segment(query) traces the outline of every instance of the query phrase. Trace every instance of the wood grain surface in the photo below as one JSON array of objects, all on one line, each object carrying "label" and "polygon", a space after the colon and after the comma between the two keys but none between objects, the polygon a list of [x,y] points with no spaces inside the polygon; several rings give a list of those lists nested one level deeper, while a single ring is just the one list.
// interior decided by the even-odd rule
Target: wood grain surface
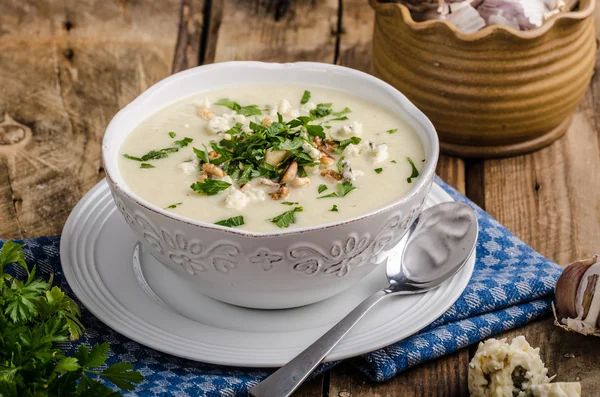
[{"label": "wood grain surface", "polygon": [[[115,113],[148,87],[169,74],[200,64],[233,60],[254,60],[283,62],[314,61],[334,63],[370,72],[371,36],[374,15],[366,0],[173,0],[151,1],[115,0],[101,2],[89,0],[44,1],[1,0],[0,9],[0,238],[23,238],[59,234],[71,209],[88,190],[104,177],[100,147],[104,129]],[[600,83],[595,76],[566,136],[549,147],[532,154],[501,160],[467,160],[441,156],[438,168],[439,175],[475,201],[536,250],[563,265],[600,250],[600,150],[597,113],[600,109]],[[347,362],[305,384],[295,395],[306,397],[395,396],[467,396],[467,364],[476,347],[471,347],[412,369],[383,384],[373,384]],[[539,346],[552,375],[563,381],[581,380],[585,396],[595,396],[600,388],[600,345],[597,340],[563,332],[548,317],[502,335],[509,338],[523,333],[534,346]]]}]

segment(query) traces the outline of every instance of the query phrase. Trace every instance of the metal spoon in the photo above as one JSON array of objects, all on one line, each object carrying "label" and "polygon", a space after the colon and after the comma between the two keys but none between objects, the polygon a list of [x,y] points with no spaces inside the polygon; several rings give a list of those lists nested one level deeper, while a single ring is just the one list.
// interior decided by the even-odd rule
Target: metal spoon
[{"label": "metal spoon", "polygon": [[464,265],[472,253],[476,244],[478,232],[477,220],[474,211],[467,205],[454,202],[446,202],[432,207],[422,212],[408,232],[407,242],[402,253],[400,260],[388,260],[386,270],[389,286],[366,299],[331,329],[305,350],[280,369],[250,390],[251,395],[257,397],[286,397],[291,395],[323,360],[356,323],[376,304],[387,296],[422,293],[435,288],[458,272]]}]

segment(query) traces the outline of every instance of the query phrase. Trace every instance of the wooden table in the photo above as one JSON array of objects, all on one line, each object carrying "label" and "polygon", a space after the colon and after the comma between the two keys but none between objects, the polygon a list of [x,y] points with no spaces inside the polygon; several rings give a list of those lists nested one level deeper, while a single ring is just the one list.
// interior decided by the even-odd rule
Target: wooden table
[{"label": "wooden table", "polygon": [[[72,207],[95,184],[104,177],[100,145],[104,129],[113,115],[150,85],[172,73],[200,64],[233,60],[256,60],[282,62],[305,61],[331,62],[370,72],[370,44],[373,16],[366,0],[244,0],[135,0],[63,0],[0,0],[0,118],[6,120],[0,127],[0,237],[23,238],[59,234]],[[600,250],[600,145],[599,141],[600,83],[595,75],[566,136],[540,152],[502,160],[466,160],[442,156],[437,170],[441,177],[467,195],[539,252],[563,265]],[[298,396],[467,396],[467,368],[475,346],[410,370],[383,384],[373,384],[346,363],[302,386]],[[586,396],[600,395],[600,339],[569,334],[553,326],[550,317],[502,335],[508,337],[524,334],[533,346],[538,346],[551,374],[558,374],[558,381],[581,380]]]}]

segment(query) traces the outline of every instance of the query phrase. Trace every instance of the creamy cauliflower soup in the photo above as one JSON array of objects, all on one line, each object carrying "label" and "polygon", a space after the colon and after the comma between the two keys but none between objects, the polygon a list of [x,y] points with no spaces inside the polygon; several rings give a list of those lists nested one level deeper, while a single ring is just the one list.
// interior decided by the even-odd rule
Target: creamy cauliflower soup
[{"label": "creamy cauliflower soup", "polygon": [[344,92],[316,87],[262,84],[230,87],[203,93],[168,106],[143,121],[126,139],[121,148],[119,167],[124,180],[132,191],[151,203],[191,219],[258,232],[269,232],[289,228],[312,226],[351,218],[380,208],[401,198],[417,180],[425,164],[423,144],[409,125],[398,116],[379,106]]}]

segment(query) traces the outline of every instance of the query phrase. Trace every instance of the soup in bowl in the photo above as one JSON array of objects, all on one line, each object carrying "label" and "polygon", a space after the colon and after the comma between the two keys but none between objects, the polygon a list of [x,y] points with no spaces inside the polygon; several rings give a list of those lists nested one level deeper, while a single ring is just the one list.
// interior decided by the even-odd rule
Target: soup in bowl
[{"label": "soup in bowl", "polygon": [[353,285],[385,261],[419,213],[433,180],[438,153],[437,134],[428,119],[394,88],[370,75],[340,66],[314,63],[272,64],[253,62],[231,62],[198,67],[172,76],[156,84],[117,114],[108,127],[103,143],[103,156],[111,192],[121,213],[142,244],[160,262],[197,285],[201,292],[221,301],[254,308],[282,308],[300,306],[328,298]]}]

